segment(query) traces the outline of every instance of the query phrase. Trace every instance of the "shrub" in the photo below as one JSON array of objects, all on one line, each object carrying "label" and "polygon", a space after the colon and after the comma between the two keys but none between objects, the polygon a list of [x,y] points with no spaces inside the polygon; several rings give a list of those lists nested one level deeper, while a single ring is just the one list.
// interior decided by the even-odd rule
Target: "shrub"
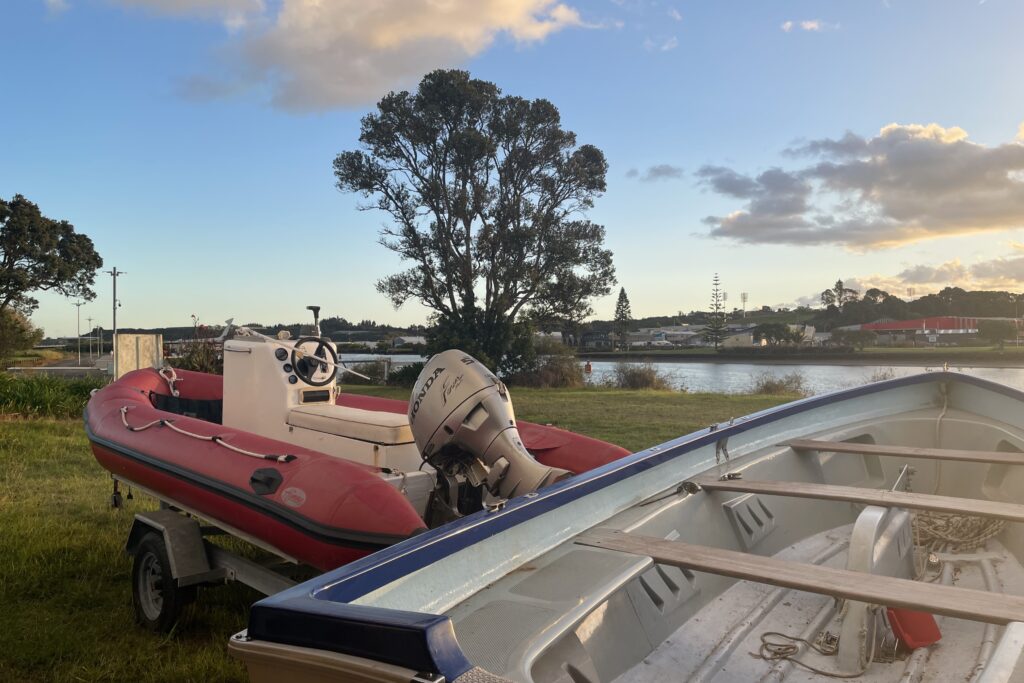
[{"label": "shrub", "polygon": [[509,385],[540,388],[574,388],[584,386],[585,380],[581,365],[573,355],[565,354],[563,355],[553,355],[541,357],[532,369],[520,371],[506,379]]},{"label": "shrub", "polygon": [[424,362],[416,362],[412,363],[399,365],[396,369],[391,372],[387,378],[387,385],[411,388],[415,383],[425,364]]},{"label": "shrub", "polygon": [[216,333],[207,326],[199,324],[197,316],[193,315],[193,338],[186,343],[181,356],[173,360],[173,366],[180,369],[213,374],[223,374],[223,355],[222,346],[215,341]]},{"label": "shrub", "polygon": [[572,388],[584,386],[585,380],[582,368],[575,355],[574,350],[558,341],[549,338],[531,339],[533,349],[531,354],[524,354],[523,359],[524,364],[519,370],[503,377],[509,385],[540,388]]},{"label": "shrub", "polygon": [[106,378],[91,377],[78,379],[65,378],[41,374],[33,374],[17,377],[8,374],[0,373],[0,414],[27,417],[40,417],[73,418],[81,416],[92,390],[102,388],[107,382]]},{"label": "shrub", "polygon": [[352,370],[368,377],[368,379],[352,373],[345,372],[343,369],[339,368],[337,381],[348,384],[359,385],[384,385],[386,379],[384,375],[386,364],[382,362],[370,361],[347,365]]},{"label": "shrub", "polygon": [[779,377],[765,370],[753,377],[752,385],[749,393],[769,395],[793,394],[804,395],[808,394],[805,377],[798,370]]},{"label": "shrub", "polygon": [[894,368],[888,367],[890,368],[875,368],[867,378],[865,383],[873,383],[893,379],[897,376]]},{"label": "shrub", "polygon": [[631,363],[619,362],[615,367],[612,376],[605,382],[611,387],[626,389],[640,389],[669,390],[673,389],[671,383],[667,377],[661,373],[655,365],[649,362],[643,363]]},{"label": "shrub", "polygon": [[33,326],[27,318],[18,312],[11,309],[5,309],[0,312],[0,362],[5,361],[19,351],[31,348],[43,338],[43,331],[39,328]]},{"label": "shrub", "polygon": [[212,339],[200,339],[188,343],[181,356],[171,360],[170,364],[179,369],[214,374],[223,374],[223,359],[222,354]]}]

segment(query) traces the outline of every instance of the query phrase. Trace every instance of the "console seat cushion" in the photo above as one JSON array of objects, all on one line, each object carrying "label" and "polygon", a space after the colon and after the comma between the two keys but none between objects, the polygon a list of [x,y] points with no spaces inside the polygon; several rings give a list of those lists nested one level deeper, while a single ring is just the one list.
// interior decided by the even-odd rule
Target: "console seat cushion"
[{"label": "console seat cushion", "polygon": [[365,410],[328,404],[318,404],[294,407],[289,413],[288,424],[294,427],[304,428],[324,433],[385,445],[411,444],[414,440],[407,417],[403,414]]}]

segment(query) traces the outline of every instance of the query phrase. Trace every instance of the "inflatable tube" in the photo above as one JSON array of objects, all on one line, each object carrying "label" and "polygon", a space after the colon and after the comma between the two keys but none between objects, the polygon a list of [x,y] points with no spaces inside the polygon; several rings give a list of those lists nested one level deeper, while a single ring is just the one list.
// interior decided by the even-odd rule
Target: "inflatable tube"
[{"label": "inflatable tube", "polygon": [[[334,568],[423,531],[424,522],[402,494],[380,477],[379,469],[221,425],[223,380],[221,376],[177,370],[179,395],[174,397],[165,378],[151,368],[129,373],[91,396],[85,415],[86,430],[96,461],[118,478],[185,506],[210,520],[257,540],[281,554],[322,570]],[[524,443],[541,463],[579,473],[628,454],[623,448],[553,427],[518,422]],[[365,396],[341,395],[336,403],[366,410],[406,413],[407,402]]]}]

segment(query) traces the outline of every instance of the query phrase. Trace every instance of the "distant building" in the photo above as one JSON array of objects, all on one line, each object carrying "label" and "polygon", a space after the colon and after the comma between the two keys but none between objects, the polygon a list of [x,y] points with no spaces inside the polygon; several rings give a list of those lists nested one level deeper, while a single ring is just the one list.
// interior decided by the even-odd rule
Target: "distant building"
[{"label": "distant building", "polygon": [[420,345],[426,345],[427,341],[425,337],[421,336],[397,336],[392,339],[391,344],[393,348],[406,347],[410,347]]},{"label": "distant building", "polygon": [[996,320],[1010,322],[1020,330],[1024,329],[1024,320],[1011,318],[948,316],[935,316],[908,320],[881,320],[870,323],[845,326],[837,329],[870,331],[876,333],[878,344],[883,345],[905,343],[943,345],[959,345],[977,340],[979,321]]},{"label": "distant building", "polygon": [[792,332],[798,332],[802,333],[801,343],[814,344],[817,336],[815,327],[807,324],[789,324],[788,327]]},{"label": "distant building", "polygon": [[744,328],[730,325],[729,335],[723,340],[722,345],[725,348],[737,348],[756,347],[768,345],[765,339],[755,340],[754,335],[754,327],[748,326]]},{"label": "distant building", "polygon": [[606,333],[584,333],[581,338],[583,348],[592,350],[603,349],[611,349],[614,345],[610,334]]}]

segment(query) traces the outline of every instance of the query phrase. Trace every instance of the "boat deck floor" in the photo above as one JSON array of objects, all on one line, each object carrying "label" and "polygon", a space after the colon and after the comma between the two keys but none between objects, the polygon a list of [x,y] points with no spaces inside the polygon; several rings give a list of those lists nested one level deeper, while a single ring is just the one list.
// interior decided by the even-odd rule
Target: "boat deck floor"
[{"label": "boat deck floor", "polygon": [[[752,656],[759,649],[763,632],[778,632],[812,640],[824,629],[838,635],[841,625],[830,597],[746,581],[739,581],[695,615],[638,664],[617,678],[616,683],[687,681],[713,683],[792,682],[837,680],[782,661],[771,662]],[[998,640],[1003,628],[954,618],[937,617],[943,638],[931,647],[909,655],[903,651],[890,663],[876,661],[893,652],[878,652],[876,660],[863,675],[853,680],[868,682],[917,681],[970,681],[978,663],[984,639]],[[811,536],[775,555],[779,559],[816,563],[826,567],[845,568],[851,524]],[[1024,567],[997,541],[990,539],[984,553],[996,557],[991,561],[996,581],[994,589],[1007,594],[1024,595]],[[979,561],[953,561],[952,586],[984,590],[988,589]],[[797,658],[817,668],[838,673],[836,656],[824,656],[803,647]],[[940,571],[928,571],[923,580],[941,581]]]}]

